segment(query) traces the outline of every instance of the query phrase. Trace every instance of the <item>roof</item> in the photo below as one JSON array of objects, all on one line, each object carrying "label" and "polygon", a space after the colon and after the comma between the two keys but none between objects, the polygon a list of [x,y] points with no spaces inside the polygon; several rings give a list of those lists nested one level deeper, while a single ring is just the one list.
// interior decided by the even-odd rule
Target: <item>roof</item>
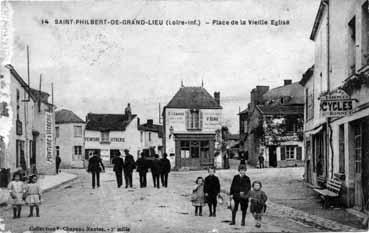
[{"label": "roof", "polygon": [[48,99],[50,95],[48,93],[41,91],[31,88],[30,89],[31,95],[33,95],[36,100],[39,100],[40,96],[41,98],[41,102],[45,103],[46,104],[51,104],[48,101]]},{"label": "roof", "polygon": [[302,78],[299,83],[301,84],[299,85],[305,86],[308,81],[309,81],[312,76],[314,72],[314,65],[312,66],[304,73]]},{"label": "roof", "polygon": [[201,109],[222,109],[221,105],[217,103],[213,96],[212,96],[202,87],[181,87],[178,91],[166,106],[166,108],[178,108]]},{"label": "roof", "polygon": [[139,125],[138,128],[139,130],[144,131],[154,132],[158,133],[158,134],[160,138],[163,134],[163,126],[161,125],[156,124],[152,124],[144,123],[146,124]]},{"label": "roof", "polygon": [[84,121],[74,113],[72,111],[64,109],[62,109],[60,110],[55,112],[55,122],[56,124],[71,123],[84,123]]},{"label": "roof", "polygon": [[23,79],[11,64],[8,64],[4,66],[9,69],[11,74],[12,74],[12,75],[20,84],[30,96],[35,102],[36,100],[35,96],[32,95],[30,91],[30,87],[29,86]]},{"label": "roof", "polygon": [[257,109],[263,114],[268,115],[295,115],[304,114],[304,106],[302,105],[257,105]]},{"label": "roof", "polygon": [[128,115],[122,114],[102,114],[88,113],[86,117],[86,130],[103,131],[125,131],[126,128],[130,123],[137,115],[133,114],[129,119]]},{"label": "roof", "polygon": [[328,5],[328,0],[321,0],[319,8],[315,19],[312,31],[310,37],[311,40],[315,41],[315,38],[319,27],[321,22],[326,5],[327,3]]},{"label": "roof", "polygon": [[278,87],[270,90],[263,95],[263,99],[267,101],[270,100],[280,99],[282,97],[290,97],[288,101],[289,102],[284,103],[284,105],[293,104],[304,104],[304,88],[297,82],[291,84]]}]

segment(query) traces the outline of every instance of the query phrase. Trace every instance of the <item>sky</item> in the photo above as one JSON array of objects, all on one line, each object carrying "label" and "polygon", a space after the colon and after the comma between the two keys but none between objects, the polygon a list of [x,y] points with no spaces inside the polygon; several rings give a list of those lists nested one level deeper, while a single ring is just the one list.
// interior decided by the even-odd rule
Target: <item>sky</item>
[{"label": "sky", "polygon": [[[202,81],[210,94],[216,91],[220,91],[223,114],[223,124],[229,127],[232,133],[238,133],[238,111],[247,108],[251,89],[258,85],[268,85],[272,88],[283,85],[283,79],[300,80],[304,72],[313,64],[314,44],[309,38],[320,0],[197,0],[169,1],[118,1],[42,2],[12,2],[14,27],[12,56],[11,63],[26,81],[26,45],[30,46],[30,61],[31,87],[38,87],[40,74],[42,74],[42,90],[50,92],[52,82],[54,86],[54,99],[58,109],[70,109],[84,119],[88,112],[101,113],[122,113],[127,103],[131,103],[133,112],[139,115],[142,120],[151,119],[158,123],[159,111],[158,105],[165,106],[180,88],[182,81],[185,86],[201,86]],[[92,19],[105,19],[186,20],[195,19],[200,21],[201,26],[111,25],[65,25],[55,24],[55,19]],[[261,25],[212,25],[213,20],[289,20],[291,24],[283,26]],[[50,24],[41,24],[46,18]]]}]

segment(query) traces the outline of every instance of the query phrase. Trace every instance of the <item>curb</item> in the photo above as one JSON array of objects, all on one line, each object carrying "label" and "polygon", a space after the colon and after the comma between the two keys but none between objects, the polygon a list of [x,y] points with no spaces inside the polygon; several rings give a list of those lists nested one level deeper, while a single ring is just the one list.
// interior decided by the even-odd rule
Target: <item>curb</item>
[{"label": "curb", "polygon": [[75,180],[79,178],[78,177],[76,174],[76,176],[68,180],[64,181],[63,182],[50,187],[42,190],[43,194],[44,193],[48,192],[59,187]]}]

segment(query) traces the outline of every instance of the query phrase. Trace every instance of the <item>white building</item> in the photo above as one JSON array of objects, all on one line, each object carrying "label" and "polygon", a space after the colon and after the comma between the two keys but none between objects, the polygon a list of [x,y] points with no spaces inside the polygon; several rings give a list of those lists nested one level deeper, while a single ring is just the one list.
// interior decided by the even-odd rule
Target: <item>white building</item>
[{"label": "white building", "polygon": [[136,160],[141,150],[140,133],[138,129],[139,121],[136,115],[130,113],[132,112],[126,109],[125,114],[101,114],[89,113],[86,117],[85,140],[85,147],[86,159],[93,151],[99,154],[105,164],[110,164],[113,157],[118,153],[124,154],[124,149],[128,149],[135,159]]},{"label": "white building", "polygon": [[71,111],[63,109],[56,112],[55,117],[55,121],[56,125],[55,127],[56,141],[55,145],[56,155],[59,155],[61,159],[61,167],[69,168],[74,167],[80,168],[84,166],[84,140],[85,122],[74,113]]},{"label": "white building", "polygon": [[163,142],[164,150],[169,156],[172,167],[177,169],[182,168],[197,168],[213,166],[214,164],[221,165],[221,161],[214,161],[221,158],[222,156],[214,157],[216,146],[216,131],[221,129],[222,108],[220,104],[220,92],[215,92],[213,97],[202,87],[184,87],[182,86],[167,105],[163,109],[164,131]]},{"label": "white building", "polygon": [[148,119],[146,123],[142,124],[139,125],[140,137],[141,146],[140,151],[144,152],[145,156],[153,156],[154,153],[161,155],[162,155],[163,131],[163,127],[162,125],[154,124],[152,119]]}]

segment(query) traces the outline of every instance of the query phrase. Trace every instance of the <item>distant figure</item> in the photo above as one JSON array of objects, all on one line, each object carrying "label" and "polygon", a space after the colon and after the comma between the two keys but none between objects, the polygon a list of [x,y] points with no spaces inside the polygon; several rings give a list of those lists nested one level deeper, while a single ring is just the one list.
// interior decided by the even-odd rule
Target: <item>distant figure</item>
[{"label": "distant figure", "polygon": [[259,164],[259,168],[264,168],[264,158],[262,154],[260,152],[259,158],[258,156]]},{"label": "distant figure", "polygon": [[140,186],[140,188],[143,188],[147,186],[147,175],[148,169],[147,162],[144,156],[144,155],[143,151],[140,155],[141,155],[141,157],[137,159],[136,163],[137,167],[136,170],[139,174]]},{"label": "distant figure", "polygon": [[130,154],[128,149],[125,149],[124,152],[125,152],[124,169],[124,173],[126,185],[126,188],[131,187],[132,189],[132,175],[133,171],[135,168],[135,162],[133,156]]},{"label": "distant figure", "polygon": [[168,183],[168,175],[171,169],[171,165],[166,153],[165,154],[164,152],[163,157],[160,161],[161,165],[161,173],[160,173],[162,185],[163,187],[167,187]]},{"label": "distant figure", "polygon": [[219,195],[220,191],[220,184],[219,180],[217,176],[215,176],[215,167],[209,167],[208,170],[209,175],[205,178],[204,187],[204,191],[205,195],[209,208],[209,217],[216,217],[217,197]]},{"label": "distant figure", "polygon": [[59,168],[61,163],[61,159],[59,155],[56,155],[55,163],[56,167],[56,174],[60,173],[59,172]]},{"label": "distant figure", "polygon": [[33,210],[35,207],[36,211],[36,216],[39,217],[40,217],[39,212],[39,206],[41,203],[41,189],[38,183],[37,182],[37,177],[36,175],[33,175],[30,177],[30,181],[26,188],[26,199],[25,199],[27,204],[30,208],[30,212],[28,217],[33,217]]},{"label": "distant figure", "polygon": [[192,204],[195,208],[195,216],[202,216],[202,208],[205,204],[204,185],[204,181],[202,177],[198,177],[196,180],[196,185],[195,189],[193,189],[191,200]]},{"label": "distant figure", "polygon": [[155,157],[153,161],[152,162],[151,171],[153,179],[154,187],[159,189],[160,187],[159,177],[160,175],[161,166],[158,154],[155,154]]},{"label": "distant figure", "polygon": [[100,187],[100,173],[101,171],[105,171],[105,168],[100,157],[98,157],[96,152],[94,152],[93,156],[89,159],[88,170],[86,171],[91,172],[92,178],[92,187],[94,190],[95,186],[95,180],[96,178],[97,187]]},{"label": "distant figure", "polygon": [[261,190],[262,186],[261,182],[259,181],[254,181],[252,184],[252,188],[253,188],[250,192],[250,203],[251,203],[250,207],[250,211],[254,217],[256,224],[254,225],[258,228],[260,228],[261,224],[262,214],[265,212],[266,206],[265,204],[267,200],[267,196],[264,191]]},{"label": "distant figure", "polygon": [[240,165],[238,169],[239,170],[239,174],[234,176],[231,186],[230,191],[231,200],[232,198],[234,201],[234,209],[232,209],[232,220],[230,224],[231,225],[235,225],[236,217],[237,210],[239,205],[241,206],[242,215],[241,226],[245,226],[245,221],[248,205],[249,199],[248,201],[249,195],[249,193],[251,189],[251,185],[250,178],[246,175],[246,171],[247,169],[245,165]]},{"label": "distant figure", "polygon": [[119,188],[121,187],[123,182],[122,179],[122,173],[124,165],[124,161],[123,160],[120,156],[121,155],[119,151],[119,154],[113,158],[112,163],[114,165],[113,170],[115,173],[116,174],[117,186]]}]

